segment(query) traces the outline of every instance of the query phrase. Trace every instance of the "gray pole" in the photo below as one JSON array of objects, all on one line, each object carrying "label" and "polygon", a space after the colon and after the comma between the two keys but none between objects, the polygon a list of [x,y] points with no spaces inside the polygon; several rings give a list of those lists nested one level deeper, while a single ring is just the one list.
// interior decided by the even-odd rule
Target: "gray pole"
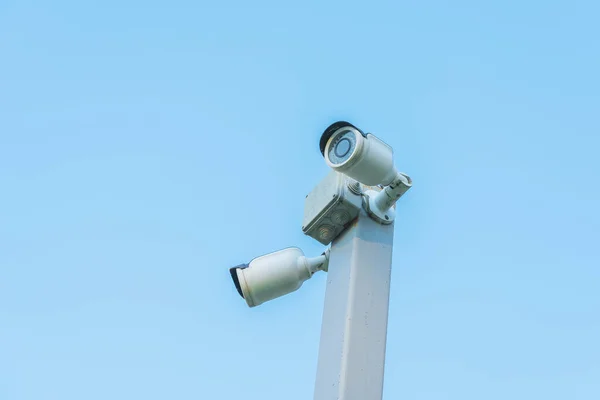
[{"label": "gray pole", "polygon": [[378,400],[382,399],[390,284],[394,224],[384,225],[377,223],[361,210],[358,219],[332,243],[329,264],[314,399],[318,400]]}]

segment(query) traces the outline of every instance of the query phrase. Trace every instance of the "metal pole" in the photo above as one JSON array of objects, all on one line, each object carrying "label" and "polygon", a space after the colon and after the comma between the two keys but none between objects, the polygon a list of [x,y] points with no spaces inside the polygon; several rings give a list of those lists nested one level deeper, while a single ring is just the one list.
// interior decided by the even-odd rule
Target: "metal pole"
[{"label": "metal pole", "polygon": [[378,400],[382,398],[390,284],[394,224],[384,225],[376,223],[362,209],[357,220],[332,242],[328,272],[314,400]]}]

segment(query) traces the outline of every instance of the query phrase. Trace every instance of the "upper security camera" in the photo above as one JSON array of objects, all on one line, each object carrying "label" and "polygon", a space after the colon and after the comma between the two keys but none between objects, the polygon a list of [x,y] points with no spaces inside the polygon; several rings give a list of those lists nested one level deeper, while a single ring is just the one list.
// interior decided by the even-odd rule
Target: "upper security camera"
[{"label": "upper security camera", "polygon": [[316,272],[320,270],[327,271],[329,255],[327,250],[323,255],[312,258],[305,257],[301,249],[295,247],[291,247],[255,258],[248,264],[244,264],[231,268],[230,272],[238,293],[244,298],[250,307],[257,306],[265,302],[295,291]]},{"label": "upper security camera", "polygon": [[382,185],[386,187],[380,192],[369,190],[365,193],[366,208],[368,213],[374,218],[384,224],[391,223],[394,219],[395,214],[391,208],[395,203],[412,185],[411,179],[405,174],[398,171],[394,165],[392,148],[374,135],[363,131],[346,121],[339,121],[330,125],[323,133],[320,140],[320,149],[328,165],[335,170],[367,186]]},{"label": "upper security camera", "polygon": [[379,184],[387,185],[393,181],[397,174],[393,161],[393,151],[391,147],[372,134],[366,134],[355,126],[345,121],[338,121],[327,128],[322,135],[320,141],[320,149],[328,165],[335,170],[348,176],[365,185],[374,186]]}]

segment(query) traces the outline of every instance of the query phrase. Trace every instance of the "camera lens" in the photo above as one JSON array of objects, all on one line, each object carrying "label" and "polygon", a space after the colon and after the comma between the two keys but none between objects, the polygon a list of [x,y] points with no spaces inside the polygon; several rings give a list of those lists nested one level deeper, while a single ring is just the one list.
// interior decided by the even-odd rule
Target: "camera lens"
[{"label": "camera lens", "polygon": [[336,156],[340,157],[344,157],[349,151],[351,147],[351,143],[350,142],[347,138],[343,138],[336,144],[335,151]]},{"label": "camera lens", "polygon": [[341,164],[347,161],[352,155],[355,149],[356,145],[356,137],[354,131],[348,130],[335,135],[331,140],[333,141],[329,144],[328,157],[331,163],[336,164]]}]

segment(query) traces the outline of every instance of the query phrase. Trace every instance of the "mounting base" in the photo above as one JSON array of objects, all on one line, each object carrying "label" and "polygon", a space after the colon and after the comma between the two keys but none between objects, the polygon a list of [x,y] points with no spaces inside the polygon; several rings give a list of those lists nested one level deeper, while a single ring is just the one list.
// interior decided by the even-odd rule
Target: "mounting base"
[{"label": "mounting base", "polygon": [[378,207],[375,199],[379,192],[374,190],[368,190],[363,193],[363,197],[364,207],[370,217],[376,221],[382,224],[387,225],[392,223],[395,219],[396,214],[395,207],[391,207],[387,210],[383,210]]}]

